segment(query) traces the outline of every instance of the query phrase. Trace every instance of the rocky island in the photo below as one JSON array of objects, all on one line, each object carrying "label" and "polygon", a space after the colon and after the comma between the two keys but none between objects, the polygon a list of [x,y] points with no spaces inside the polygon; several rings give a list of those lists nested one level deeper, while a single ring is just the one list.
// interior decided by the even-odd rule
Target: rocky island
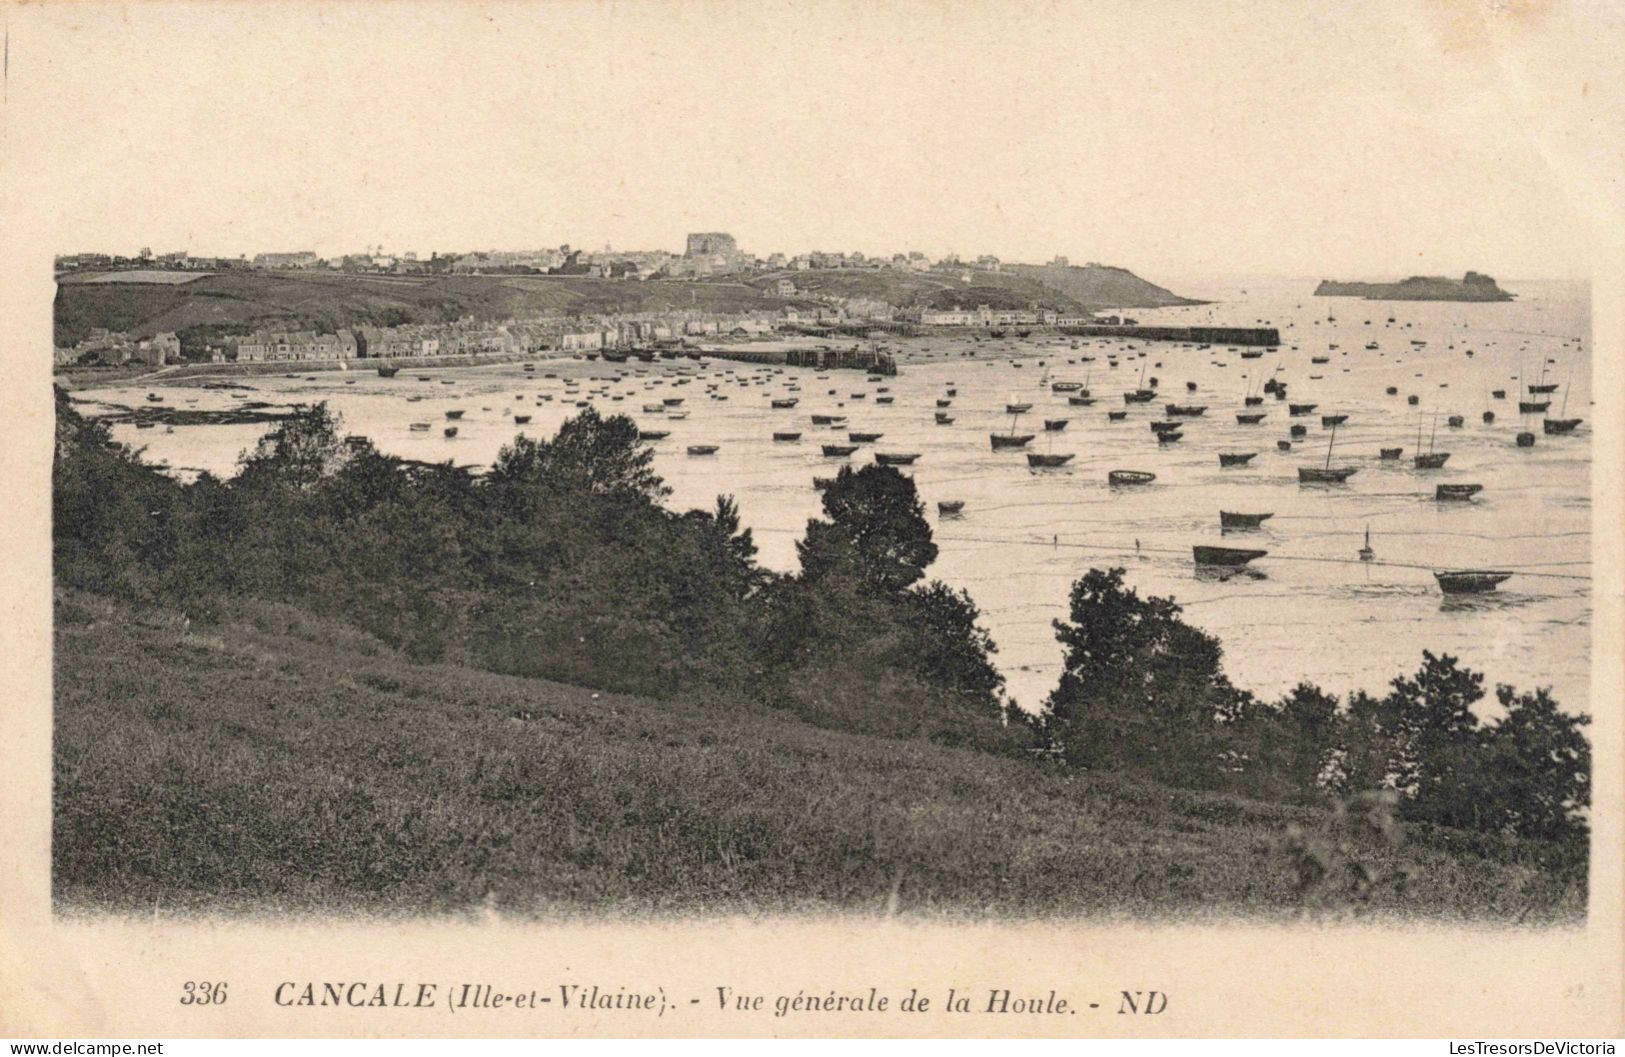
[{"label": "rocky island", "polygon": [[1492,277],[1468,270],[1460,281],[1436,276],[1413,276],[1397,283],[1345,282],[1322,280],[1314,292],[1315,296],[1359,297],[1370,300],[1483,301],[1510,301],[1514,296],[1500,288]]}]

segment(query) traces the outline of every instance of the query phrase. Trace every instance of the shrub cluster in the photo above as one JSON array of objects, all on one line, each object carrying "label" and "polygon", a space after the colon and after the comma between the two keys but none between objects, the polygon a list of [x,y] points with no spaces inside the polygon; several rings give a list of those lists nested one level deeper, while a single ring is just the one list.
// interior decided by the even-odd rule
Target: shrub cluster
[{"label": "shrub cluster", "polygon": [[700,693],[787,708],[810,720],[847,729],[994,747],[1008,743],[1003,681],[988,658],[994,648],[969,597],[923,577],[937,552],[912,481],[888,466],[844,471],[824,496],[824,518],[809,522],[800,575],[783,576],[764,569],[731,497],[719,496],[712,510],[671,511],[662,504],[669,494],[633,421],[583,409],[548,440],[516,437],[485,474],[385,456],[364,438],[346,437],[326,405],[305,407],[266,433],[227,481],[206,474],[187,485],[156,472],[58,393],[54,502],[56,574],[60,582],[208,617],[235,594],[284,601],[345,619],[423,661],[453,660],[495,670],[656,697]]},{"label": "shrub cluster", "polygon": [[1545,688],[1523,694],[1506,685],[1496,687],[1498,717],[1486,723],[1474,709],[1484,698],[1483,676],[1460,666],[1455,658],[1425,652],[1417,674],[1395,678],[1382,698],[1356,691],[1345,702],[1305,682],[1274,703],[1233,687],[1222,671],[1222,651],[1217,639],[1183,622],[1180,607],[1169,599],[1141,597],[1123,583],[1123,569],[1092,570],[1073,585],[1069,621],[1054,622],[1065,655],[1062,677],[1033,723],[1043,745],[1075,766],[1143,774],[1166,784],[1232,790],[1270,799],[1310,801],[1388,789],[1398,797],[1401,818],[1473,830],[1548,840],[1583,839],[1591,768],[1590,748],[1582,730],[1590,719],[1561,712]]}]

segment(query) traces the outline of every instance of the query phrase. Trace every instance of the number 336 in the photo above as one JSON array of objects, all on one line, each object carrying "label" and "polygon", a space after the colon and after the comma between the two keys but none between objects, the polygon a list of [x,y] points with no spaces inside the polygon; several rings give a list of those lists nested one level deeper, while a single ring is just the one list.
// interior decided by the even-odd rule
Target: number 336
[{"label": "number 336", "polygon": [[179,1000],[181,1005],[209,1005],[224,1004],[227,1000],[227,982],[184,982],[183,993]]}]

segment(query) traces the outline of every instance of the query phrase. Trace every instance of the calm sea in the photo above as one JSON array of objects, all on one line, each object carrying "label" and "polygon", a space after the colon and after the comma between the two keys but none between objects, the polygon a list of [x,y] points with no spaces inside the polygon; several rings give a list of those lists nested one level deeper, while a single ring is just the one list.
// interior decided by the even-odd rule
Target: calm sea
[{"label": "calm sea", "polygon": [[[331,403],[349,430],[400,456],[484,466],[517,431],[549,436],[581,400],[671,434],[656,444],[658,469],[674,489],[673,506],[710,506],[716,493],[735,494],[768,566],[794,569],[794,543],[820,507],[811,481],[848,460],[821,457],[818,445],[857,430],[884,434],[850,458],[861,463],[878,451],[920,454],[912,468],[942,552],[931,574],[970,591],[983,612],[1013,697],[1034,709],[1056,681],[1061,659],[1050,621],[1064,616],[1069,584],[1089,567],[1121,566],[1140,593],[1171,596],[1224,644],[1226,669],[1237,684],[1271,697],[1306,679],[1334,692],[1382,688],[1394,675],[1415,670],[1424,648],[1456,655],[1495,682],[1551,686],[1565,709],[1589,712],[1591,324],[1585,284],[1502,282],[1518,300],[1492,304],[1381,302],[1311,297],[1314,280],[1244,280],[1180,288],[1212,305],[1130,313],[1143,323],[1280,327],[1282,348],[1251,360],[1235,349],[1125,340],[959,337],[903,340],[899,376],[870,382],[861,373],[762,368],[715,359],[684,367],[538,360],[534,375],[517,366],[406,371],[387,381],[364,369],[248,379],[253,400]],[[228,473],[265,427],[202,426],[144,430],[119,425],[114,434],[168,467]],[[173,404],[206,408],[241,402],[224,391],[145,384],[76,393],[79,398],[134,405],[154,391]],[[1075,455],[1064,469],[1030,470],[1021,451],[991,451],[989,433],[1011,429],[1010,402],[1032,403],[1015,428],[1036,435],[1029,450]],[[1431,572],[1451,568],[1498,568],[1518,573],[1491,595],[1445,599]],[[1588,419],[1572,436],[1544,436],[1538,416],[1517,412],[1522,383],[1557,383],[1550,414]],[[1260,425],[1238,424],[1245,394],[1271,375],[1287,384],[1290,402],[1318,404],[1310,415],[1289,418],[1287,402],[1266,396]],[[1269,554],[1227,577],[1194,566],[1194,544],[1254,547]],[[1300,486],[1297,467],[1326,464],[1332,434],[1320,416],[1345,413],[1329,462],[1359,467],[1346,486]],[[1170,402],[1207,406],[1174,444],[1159,445],[1149,426]],[[1220,534],[1219,510],[1273,513],[1258,532]],[[1132,490],[1107,486],[1110,469],[1152,471],[1155,483]],[[1473,502],[1436,502],[1437,483],[1481,483]],[[1417,445],[1451,453],[1442,470],[1417,471],[1410,462]],[[1137,386],[1143,373],[1162,393],[1151,405],[1125,405],[1120,393]],[[1054,381],[1083,382],[1097,403],[1073,407]],[[1247,466],[1220,468],[1219,452],[1258,452]],[[840,429],[810,425],[812,412],[847,415]],[[456,439],[441,436],[448,409],[464,410]],[[644,408],[680,396],[682,419]],[[937,399],[951,399],[952,425],[934,423]],[[964,501],[962,517],[939,516],[941,500]],[[1294,423],[1308,427],[1287,452],[1277,450]],[[687,445],[719,444],[715,456],[687,456]],[[773,442],[773,430],[802,430],[800,442]],[[1379,461],[1381,447],[1403,447],[1400,462]],[[770,398],[798,397],[795,409],[771,410]],[[1514,445],[1520,429],[1537,434],[1534,448]],[[1368,529],[1374,561],[1358,560]],[[1043,420],[1062,418],[1066,429],[1047,433]]]}]

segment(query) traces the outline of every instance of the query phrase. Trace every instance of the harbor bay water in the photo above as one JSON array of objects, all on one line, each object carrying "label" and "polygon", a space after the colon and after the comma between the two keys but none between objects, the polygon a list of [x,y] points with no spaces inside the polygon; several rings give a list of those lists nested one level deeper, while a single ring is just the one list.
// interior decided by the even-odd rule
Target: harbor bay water
[{"label": "harbor bay water", "polygon": [[[1551,687],[1566,710],[1589,711],[1591,399],[1588,289],[1578,283],[1502,283],[1519,298],[1509,303],[1381,302],[1311,297],[1314,280],[1222,282],[1181,291],[1213,303],[1132,313],[1143,324],[1279,327],[1278,350],[1032,334],[949,333],[884,340],[898,356],[899,375],[873,380],[858,372],[769,367],[723,359],[619,364],[570,358],[475,368],[407,368],[387,380],[361,363],[348,370],[246,377],[236,392],[156,379],[75,393],[87,412],[148,402],[205,410],[258,401],[279,404],[327,401],[351,431],[402,457],[483,468],[518,433],[544,438],[587,403],[669,435],[652,443],[675,508],[710,507],[719,493],[734,494],[768,567],[793,571],[796,541],[820,508],[813,481],[884,453],[908,455],[941,554],[929,574],[971,592],[996,643],[1010,692],[1025,709],[1039,708],[1061,669],[1051,621],[1065,617],[1069,586],[1090,567],[1123,566],[1137,591],[1176,598],[1190,621],[1221,638],[1227,672],[1239,686],[1272,698],[1304,679],[1341,694],[1356,687],[1379,692],[1394,675],[1415,670],[1423,648],[1455,655],[1494,682]],[[229,473],[267,425],[194,425],[140,429],[120,423],[113,434],[178,472]],[[1493,594],[1443,596],[1432,573],[1460,567],[1514,571]],[[1269,552],[1240,570],[1196,566],[1194,545],[1245,547]],[[1519,414],[1519,395],[1584,423],[1571,435],[1545,435],[1539,414]],[[1180,440],[1160,444],[1148,424],[1166,420],[1168,403],[1206,407],[1182,422]],[[1300,485],[1299,466],[1355,466],[1346,484]],[[1254,531],[1220,532],[1220,510],[1273,514]],[[852,444],[851,432],[881,434],[846,457],[824,457],[822,443]],[[1149,485],[1112,487],[1106,475],[1117,468],[1155,473]],[[1468,501],[1438,501],[1438,484],[1482,484]],[[1026,449],[992,450],[990,433],[1034,434]],[[1417,445],[1450,455],[1436,471],[1413,467]],[[1287,397],[1245,405],[1268,378],[1286,384]],[[1058,468],[1030,469],[1026,452],[1074,456]],[[1122,394],[1156,380],[1156,399],[1127,405]],[[1095,402],[1078,405],[1054,383],[1079,383]],[[1257,453],[1242,465],[1220,466],[1219,454]],[[1526,395],[1529,383],[1557,385],[1550,397]],[[845,416],[839,425],[813,425],[812,414]],[[1240,424],[1236,414],[1263,412],[1258,424]],[[964,503],[958,516],[940,513],[940,503]],[[1321,416],[1346,415],[1334,435]],[[1537,443],[1519,448],[1514,437],[1527,429]],[[1359,559],[1369,529],[1372,561]],[[1294,417],[1290,404],[1317,405]]]}]

